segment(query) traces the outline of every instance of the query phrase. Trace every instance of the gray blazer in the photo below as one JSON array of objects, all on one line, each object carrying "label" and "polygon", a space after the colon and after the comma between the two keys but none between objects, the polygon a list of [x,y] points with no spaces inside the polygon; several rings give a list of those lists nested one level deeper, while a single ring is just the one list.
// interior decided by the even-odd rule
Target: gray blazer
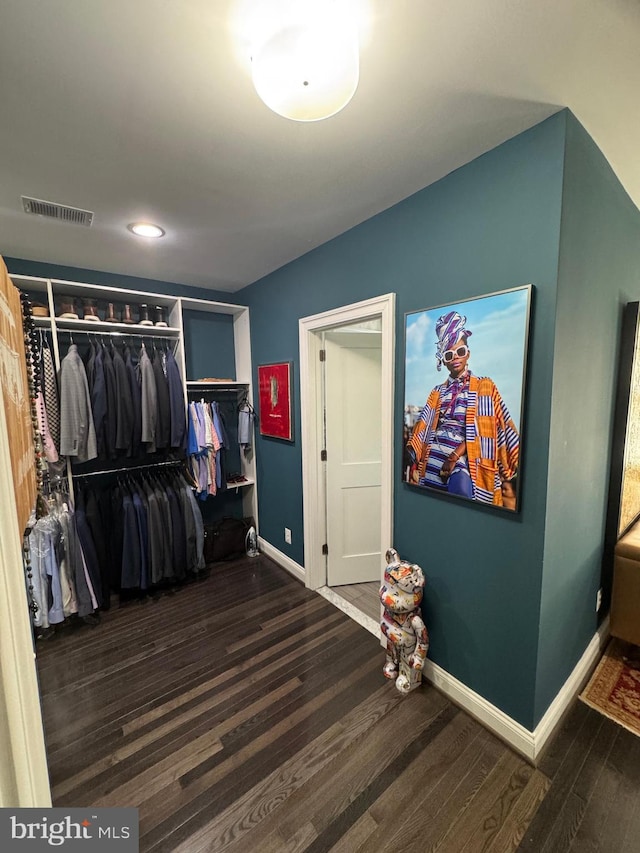
[{"label": "gray blazer", "polygon": [[90,402],[90,397],[85,367],[78,353],[77,346],[73,343],[60,366],[60,455],[75,457],[79,463],[96,458],[97,454],[96,437]]},{"label": "gray blazer", "polygon": [[151,361],[150,361],[144,344],[140,351],[138,364],[136,371],[139,378],[141,389],[141,416],[142,420],[141,431],[141,441],[147,444],[147,452],[156,452],[157,406],[157,397],[156,382]]}]

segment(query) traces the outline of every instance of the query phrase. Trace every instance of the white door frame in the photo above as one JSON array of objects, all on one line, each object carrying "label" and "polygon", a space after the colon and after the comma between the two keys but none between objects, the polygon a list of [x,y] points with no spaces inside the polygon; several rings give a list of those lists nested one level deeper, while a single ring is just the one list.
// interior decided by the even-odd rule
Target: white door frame
[{"label": "white door frame", "polygon": [[28,605],[12,473],[12,468],[2,389],[0,384],[0,492],[3,497],[0,515],[0,753],[5,756],[0,769],[0,807],[20,807],[43,808],[51,806],[51,799],[33,641]]},{"label": "white door frame", "polygon": [[393,541],[394,372],[395,338],[395,293],[384,295],[304,318],[299,320],[300,376],[304,536],[305,583],[308,588],[317,589],[326,585],[326,561],[321,549],[325,540],[325,486],[320,452],[323,448],[321,374],[319,355],[321,347],[319,332],[339,326],[380,317],[382,336],[382,364],[381,368],[382,400],[381,532],[381,552],[383,556]]}]

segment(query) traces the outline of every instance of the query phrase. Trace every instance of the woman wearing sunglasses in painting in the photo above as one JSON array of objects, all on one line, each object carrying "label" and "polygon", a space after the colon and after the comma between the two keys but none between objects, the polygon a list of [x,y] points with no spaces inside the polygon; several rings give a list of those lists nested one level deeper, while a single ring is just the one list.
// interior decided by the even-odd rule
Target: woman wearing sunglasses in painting
[{"label": "woman wearing sunglasses in painting", "polygon": [[478,501],[512,509],[516,509],[516,495],[513,481],[517,471],[519,452],[519,437],[517,429],[495,384],[490,378],[475,376],[468,368],[470,353],[468,341],[472,333],[466,327],[466,317],[451,311],[439,318],[436,324],[436,356],[438,372],[445,365],[450,375],[448,380],[433,389],[413,428],[407,447],[411,463],[408,477],[410,482]]}]

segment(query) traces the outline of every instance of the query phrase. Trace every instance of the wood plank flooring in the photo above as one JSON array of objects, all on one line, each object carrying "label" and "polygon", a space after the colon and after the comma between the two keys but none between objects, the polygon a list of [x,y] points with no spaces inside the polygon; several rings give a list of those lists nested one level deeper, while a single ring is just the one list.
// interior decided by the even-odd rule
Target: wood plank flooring
[{"label": "wood plank flooring", "polygon": [[370,582],[357,584],[345,585],[330,587],[335,593],[357,607],[361,612],[377,621],[380,621],[380,600],[379,596],[380,582]]},{"label": "wood plank flooring", "polygon": [[386,851],[455,853],[524,851],[613,851],[631,853],[640,850],[640,740],[578,702],[538,768],[534,769],[429,685],[404,698],[382,676],[383,651],[377,639],[265,557],[216,565],[208,578],[153,600],[112,607],[96,628],[66,629],[38,644],[38,664],[53,799],[56,806],[135,806],[140,810],[141,850],[156,853],[249,853]]}]

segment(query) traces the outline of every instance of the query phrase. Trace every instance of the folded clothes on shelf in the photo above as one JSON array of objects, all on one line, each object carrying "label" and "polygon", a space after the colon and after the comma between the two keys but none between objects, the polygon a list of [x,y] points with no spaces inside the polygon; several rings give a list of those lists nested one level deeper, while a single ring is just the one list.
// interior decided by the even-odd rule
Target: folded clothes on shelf
[{"label": "folded clothes on shelf", "polygon": [[238,473],[227,475],[226,481],[228,485],[244,483],[248,482],[247,478],[244,475]]}]

